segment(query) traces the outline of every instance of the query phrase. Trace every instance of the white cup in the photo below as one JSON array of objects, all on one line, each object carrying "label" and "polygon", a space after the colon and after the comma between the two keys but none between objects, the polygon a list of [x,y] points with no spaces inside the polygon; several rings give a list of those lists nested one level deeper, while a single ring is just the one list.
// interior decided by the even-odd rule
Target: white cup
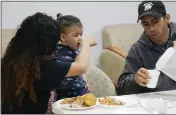
[{"label": "white cup", "polygon": [[148,88],[156,88],[156,87],[160,73],[158,70],[148,70],[150,79],[149,78],[149,83],[147,85]]}]

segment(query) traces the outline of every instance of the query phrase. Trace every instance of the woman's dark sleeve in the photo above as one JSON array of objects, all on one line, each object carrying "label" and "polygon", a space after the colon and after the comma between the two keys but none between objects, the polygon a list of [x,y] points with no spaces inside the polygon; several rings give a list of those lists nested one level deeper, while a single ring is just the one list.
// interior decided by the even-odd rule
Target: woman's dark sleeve
[{"label": "woman's dark sleeve", "polygon": [[71,66],[71,62],[59,62],[55,60],[42,60],[40,63],[40,80],[39,80],[37,85],[39,85],[38,88],[43,89],[58,89],[62,81],[65,77],[69,70]]}]

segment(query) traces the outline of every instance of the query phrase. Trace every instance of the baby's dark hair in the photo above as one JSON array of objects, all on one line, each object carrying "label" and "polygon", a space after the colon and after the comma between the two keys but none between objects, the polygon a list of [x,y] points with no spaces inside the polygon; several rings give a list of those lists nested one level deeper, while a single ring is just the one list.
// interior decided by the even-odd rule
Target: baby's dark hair
[{"label": "baby's dark hair", "polygon": [[79,18],[76,17],[72,15],[68,15],[62,16],[62,14],[60,13],[57,14],[57,19],[56,19],[58,24],[60,28],[61,33],[63,33],[66,28],[76,25],[76,26],[81,27],[83,26]]}]

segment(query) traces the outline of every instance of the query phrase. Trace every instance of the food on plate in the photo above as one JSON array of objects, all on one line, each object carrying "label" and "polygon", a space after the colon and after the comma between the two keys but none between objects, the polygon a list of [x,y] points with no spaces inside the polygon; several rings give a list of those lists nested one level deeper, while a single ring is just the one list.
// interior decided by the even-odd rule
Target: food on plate
[{"label": "food on plate", "polygon": [[94,94],[88,93],[86,94],[82,95],[84,96],[79,96],[70,98],[66,98],[60,103],[63,104],[70,104],[70,107],[76,108],[83,107],[89,107],[95,105],[97,100],[96,96],[92,95]]},{"label": "food on plate", "polygon": [[78,104],[79,105],[83,105],[84,103],[84,99],[80,96],[78,96],[74,102]]},{"label": "food on plate", "polygon": [[82,96],[82,97],[84,100],[85,105],[90,106],[91,106],[95,105],[97,100],[96,96],[92,95],[94,94],[89,93]]},{"label": "food on plate", "polygon": [[76,97],[72,97],[74,98],[65,98],[62,102],[61,104],[72,104],[76,99]]},{"label": "food on plate", "polygon": [[120,100],[116,100],[115,98],[110,98],[106,97],[104,98],[99,99],[97,100],[101,103],[99,104],[107,105],[111,105],[116,106],[125,105],[126,103],[125,102]]},{"label": "food on plate", "polygon": [[72,102],[74,103],[71,103],[70,107],[77,108],[85,106],[84,105],[84,101],[82,97],[81,96],[77,96],[79,97],[76,97],[75,101]]}]

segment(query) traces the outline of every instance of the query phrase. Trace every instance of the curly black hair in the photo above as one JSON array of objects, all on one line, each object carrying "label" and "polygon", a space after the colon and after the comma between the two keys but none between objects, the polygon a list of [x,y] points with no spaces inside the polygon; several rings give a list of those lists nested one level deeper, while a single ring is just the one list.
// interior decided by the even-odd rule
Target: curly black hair
[{"label": "curly black hair", "polygon": [[17,100],[21,93],[25,91],[29,92],[30,97],[34,101],[36,101],[36,98],[34,89],[33,84],[36,79],[40,79],[39,62],[39,61],[45,57],[52,55],[52,54],[56,48],[56,45],[60,38],[60,31],[56,21],[51,17],[46,14],[38,12],[39,13],[36,13],[31,16],[29,16],[22,22],[15,35],[11,40],[7,47],[7,48],[3,57],[1,60],[1,65],[2,79],[1,84],[2,82],[2,99],[4,100],[8,100],[11,106],[11,110],[13,111],[15,105],[20,104],[20,101]]}]

